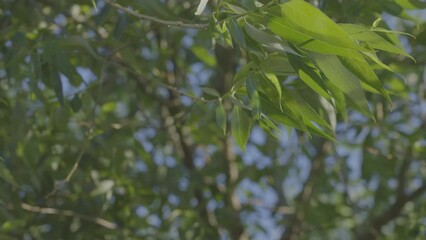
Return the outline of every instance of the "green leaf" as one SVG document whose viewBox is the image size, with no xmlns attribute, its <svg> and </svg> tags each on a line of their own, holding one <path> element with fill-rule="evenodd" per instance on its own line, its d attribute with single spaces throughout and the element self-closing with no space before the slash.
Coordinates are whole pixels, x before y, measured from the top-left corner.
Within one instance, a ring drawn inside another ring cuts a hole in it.
<svg viewBox="0 0 426 240">
<path fill-rule="evenodd" d="M 288 58 L 278 55 L 269 55 L 268 57 L 264 59 L 261 63 L 261 67 L 263 71 L 273 73 L 277 75 L 282 75 L 286 76 L 295 74 L 295 71 L 289 61 Z"/>
<path fill-rule="evenodd" d="M 388 71 L 396 73 L 395 72 L 395 70 L 394 70 L 380 60 L 375 52 L 371 51 L 362 51 L 362 55 L 363 54 L 369 58 L 377 64 L 384 69 L 388 70 Z"/>
<path fill-rule="evenodd" d="M 250 72 L 251 71 L 256 68 L 256 64 L 253 62 L 248 62 L 247 64 L 243 65 L 235 75 L 234 75 L 232 83 L 236 84 L 246 79 L 248 75 Z"/>
<path fill-rule="evenodd" d="M 334 54 L 344 56 L 350 56 L 359 49 L 359 48 L 348 34 L 322 12 L 308 3 L 298 0 L 293 0 L 281 5 L 281 10 L 282 16 L 274 16 L 270 18 L 269 26 L 272 31 L 273 32 L 289 42 L 293 43 L 298 47 L 306 49 L 311 51 L 329 54 Z"/>
<path fill-rule="evenodd" d="M 317 72 L 316 72 L 309 66 L 304 63 L 301 58 L 300 58 L 296 56 L 291 56 L 290 54 L 289 59 L 289 60 L 294 69 L 297 71 L 300 78 L 305 84 L 318 94 L 323 97 L 329 101 L 331 101 L 331 97 L 327 91 L 323 83 L 323 81 Z"/>
<path fill-rule="evenodd" d="M 268 117 L 277 122 L 282 124 L 302 130 L 307 132 L 306 126 L 303 121 L 303 119 L 300 114 L 294 113 L 289 107 L 285 101 L 283 105 L 284 111 L 281 110 L 276 102 L 274 102 L 263 92 L 259 91 L 262 112 Z"/>
<path fill-rule="evenodd" d="M 358 78 L 345 67 L 336 56 L 313 53 L 311 55 L 320 69 L 330 81 L 331 83 L 339 89 L 352 101 L 353 101 L 359 111 L 371 117 L 373 117 L 370 111 L 363 91 Z"/>
<path fill-rule="evenodd" d="M 272 34 L 266 32 L 256 28 L 247 22 L 245 25 L 244 23 L 244 29 L 247 35 L 254 40 L 268 47 L 278 51 L 291 53 L 295 55 L 300 55 L 292 49 L 288 44 L 288 43 L 278 38 Z"/>
<path fill-rule="evenodd" d="M 80 98 L 79 94 L 75 94 L 73 98 L 70 102 L 71 107 L 74 112 L 78 112 L 81 108 L 82 104 L 81 98 Z"/>
<path fill-rule="evenodd" d="M 27 223 L 27 219 L 21 218 L 23 219 L 17 219 L 9 220 L 2 222 L 1 228 L 0 228 L 2 232 L 10 232 L 15 231 L 24 227 Z M 17 238 L 12 238 L 15 239 Z M 11 237 L 10 239 L 12 239 Z"/>
<path fill-rule="evenodd" d="M 390 102 L 391 100 L 389 95 L 382 84 L 372 68 L 370 66 L 366 60 L 359 60 L 359 58 L 354 58 L 340 57 L 340 59 L 344 66 L 348 69 L 360 79 L 364 83 L 368 86 L 372 88 L 383 95 Z"/>
<path fill-rule="evenodd" d="M 209 22 L 209 27 L 213 33 L 213 37 L 214 45 L 216 42 L 221 45 L 225 47 L 229 46 L 233 47 L 231 36 L 226 22 L 221 23 L 216 19 L 215 14 L 212 14 L 212 15 Z"/>
<path fill-rule="evenodd" d="M 406 9 L 419 9 L 426 8 L 426 2 L 419 0 L 395 0 L 396 3 L 402 7 Z"/>
<path fill-rule="evenodd" d="M 278 139 L 280 137 L 276 134 L 279 134 L 281 131 L 273 121 L 266 116 L 262 116 L 259 122 L 260 127 L 264 130 L 269 134 L 274 137 Z"/>
<path fill-rule="evenodd" d="M 236 20 L 232 18 L 227 22 L 227 26 L 231 35 L 231 36 L 234 41 L 238 45 L 243 48 L 246 48 L 246 44 L 244 36 L 244 34 L 240 28 Z"/>
<path fill-rule="evenodd" d="M 64 48 L 70 48 L 68 47 L 75 48 L 80 48 L 86 50 L 87 52 L 88 53 L 94 57 L 94 58 L 99 59 L 99 57 L 90 45 L 87 40 L 80 36 L 70 36 L 63 39 L 58 40 L 57 42 L 57 46 L 59 49 Z"/>
<path fill-rule="evenodd" d="M 385 39 L 379 35 L 362 26 L 353 24 L 340 24 L 341 27 L 352 36 L 355 40 L 364 42 L 374 49 L 377 49 L 389 52 L 406 56 L 414 60 L 415 59 L 408 54 L 402 49 L 392 44 Z"/>
<path fill-rule="evenodd" d="M 207 93 L 207 94 L 212 96 L 215 97 L 220 97 L 220 96 L 219 92 L 215 89 L 206 87 L 203 87 L 201 88 L 203 92 Z"/>
<path fill-rule="evenodd" d="M 13 185 L 14 186 L 18 186 L 18 185 L 11 172 L 7 166 L 5 165 L 4 161 L 0 156 L 0 178 L 1 178 L 9 184 Z"/>
<path fill-rule="evenodd" d="M 78 87 L 83 81 L 81 77 L 76 70 L 76 69 L 71 63 L 69 59 L 69 56 L 63 51 L 58 51 L 55 57 L 54 58 L 53 63 L 56 69 L 67 77 L 72 85 Z"/>
<path fill-rule="evenodd" d="M 373 28 L 378 26 L 380 22 L 382 22 L 383 21 L 381 16 L 375 20 L 372 25 Z"/>
<path fill-rule="evenodd" d="M 216 108 L 215 111 L 215 117 L 216 123 L 221 130 L 224 135 L 226 134 L 226 128 L 227 122 L 226 113 L 222 102 L 220 102 Z"/>
<path fill-rule="evenodd" d="M 234 106 L 231 116 L 231 128 L 232 134 L 238 146 L 239 146 L 244 152 L 246 148 L 245 146 L 248 139 L 251 128 L 252 122 L 251 124 L 251 119 L 245 112 L 242 108 L 238 106 Z"/>
<path fill-rule="evenodd" d="M 10 123 L 11 111 L 10 104 L 7 98 L 1 97 L 0 95 L 0 124 L 4 126 L 2 127 L 5 127 L 7 123 Z"/>
<path fill-rule="evenodd" d="M 277 99 L 277 100 L 279 103 L 280 108 L 282 109 L 282 105 L 280 100 L 282 97 L 282 90 L 280 82 L 274 73 L 264 72 L 263 75 L 265 76 L 267 85 L 266 86 L 268 86 L 268 88 L 272 89 L 275 94 L 272 94 L 273 98 Z M 268 93 L 271 92 L 269 89 L 264 89 L 264 91 Z M 261 85 L 264 87 L 265 85 Z"/>
<path fill-rule="evenodd" d="M 409 36 L 415 39 L 416 37 L 413 35 L 405 32 L 390 30 L 377 27 L 373 27 L 372 26 L 371 31 L 384 33 L 389 34 L 400 35 L 404 35 Z"/>
<path fill-rule="evenodd" d="M 63 92 L 62 81 L 60 78 L 60 74 L 54 69 L 52 65 L 48 64 L 50 65 L 49 70 L 49 75 L 47 80 L 48 82 L 47 86 L 53 89 L 58 100 L 62 107 L 64 104 L 64 97 Z"/>
<path fill-rule="evenodd" d="M 110 113 L 116 110 L 117 105 L 116 102 L 112 101 L 108 102 L 107 102 L 103 104 L 101 108 L 102 112 L 106 113 Z"/>
<path fill-rule="evenodd" d="M 309 133 L 309 131 L 306 126 L 306 122 L 300 105 L 292 95 L 285 88 L 283 89 L 284 93 L 282 96 L 282 100 L 279 101 L 280 106 L 281 110 L 284 103 L 290 110 L 293 114 L 293 119 L 294 119 L 299 122 L 302 130 L 308 133 Z M 287 115 L 289 112 L 286 111 Z"/>
<path fill-rule="evenodd" d="M 228 3 L 224 3 L 228 9 L 232 11 L 232 13 L 239 15 L 241 15 L 247 13 L 247 10 L 244 9 L 238 6 Z"/>
<path fill-rule="evenodd" d="M 326 121 L 324 119 L 320 114 L 305 101 L 302 97 L 298 95 L 296 91 L 291 91 L 284 89 L 284 95 L 289 95 L 295 100 L 294 103 L 296 103 L 295 108 L 296 106 L 299 110 L 306 124 L 308 124 L 313 121 L 314 122 L 320 126 L 324 128 L 325 131 L 329 132 L 330 135 L 332 131 L 330 124 Z"/>
<path fill-rule="evenodd" d="M 259 94 L 257 90 L 257 85 L 253 77 L 250 73 L 246 81 L 246 87 L 248 95 L 250 100 L 250 104 L 252 111 L 252 116 L 254 120 L 256 120 L 260 119 L 261 115 L 260 100 Z"/>
<path fill-rule="evenodd" d="M 211 67 L 215 67 L 216 65 L 216 58 L 204 47 L 197 45 L 193 45 L 191 48 L 191 50 L 194 55 L 208 66 Z"/>
</svg>

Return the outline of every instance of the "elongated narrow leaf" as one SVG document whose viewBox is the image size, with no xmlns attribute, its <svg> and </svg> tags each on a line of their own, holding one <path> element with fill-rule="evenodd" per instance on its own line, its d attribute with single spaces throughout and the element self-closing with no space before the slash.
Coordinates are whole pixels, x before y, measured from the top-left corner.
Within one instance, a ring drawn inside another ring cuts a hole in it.
<svg viewBox="0 0 426 240">
<path fill-rule="evenodd" d="M 426 2 L 419 0 L 396 0 L 394 1 L 402 7 L 406 9 L 417 9 L 426 8 Z"/>
<path fill-rule="evenodd" d="M 378 27 L 375 27 L 371 28 L 371 31 L 383 33 L 395 35 L 405 35 L 410 37 L 415 38 L 415 36 L 409 33 L 404 32 L 400 31 L 390 30 Z"/>
<path fill-rule="evenodd" d="M 301 123 L 302 130 L 308 133 L 309 133 L 308 129 L 306 125 L 306 121 L 304 121 L 304 118 L 302 110 L 298 102 L 292 96 L 289 92 L 284 89 L 285 93 L 282 96 L 282 101 L 280 101 L 280 107 L 282 110 L 282 105 L 283 105 L 287 106 L 294 115 L 296 120 Z"/>
<path fill-rule="evenodd" d="M 302 130 L 303 130 L 307 129 L 304 126 L 303 120 L 300 115 L 299 118 L 286 106 L 283 107 L 285 107 L 285 111 L 284 111 L 286 114 L 283 113 L 276 103 L 269 99 L 266 94 L 260 91 L 259 92 L 260 99 L 262 111 L 266 116 L 270 118 L 274 121 L 278 123 L 282 124 Z"/>
<path fill-rule="evenodd" d="M 70 102 L 70 105 L 71 107 L 74 112 L 78 112 L 81 108 L 82 104 L 82 101 L 79 95 L 80 94 L 75 94 L 73 98 Z"/>
<path fill-rule="evenodd" d="M 363 91 L 358 78 L 347 69 L 340 61 L 336 56 L 320 54 L 313 53 L 311 55 L 320 69 L 330 81 L 334 85 L 339 89 L 356 105 L 357 109 L 368 116 L 373 117 L 370 111 Z"/>
<path fill-rule="evenodd" d="M 278 135 L 281 131 L 280 130 L 274 122 L 266 116 L 264 116 L 260 119 L 259 123 L 260 127 L 273 137 L 278 138 L 278 137 L 277 133 Z"/>
<path fill-rule="evenodd" d="M 288 59 L 295 70 L 297 70 L 300 78 L 304 83 L 318 94 L 323 97 L 329 101 L 331 101 L 331 97 L 327 91 L 323 83 L 323 79 L 310 67 L 305 64 L 299 57 L 290 55 Z"/>
<path fill-rule="evenodd" d="M 392 44 L 382 37 L 376 33 L 362 26 L 353 24 L 341 24 L 340 26 L 354 38 L 355 40 L 364 42 L 373 48 L 389 52 L 406 56 L 414 60 L 410 55 L 406 53 L 403 49 Z"/>
<path fill-rule="evenodd" d="M 253 78 L 252 74 L 249 74 L 247 79 L 246 82 L 246 87 L 248 95 L 250 100 L 250 104 L 252 111 L 252 116 L 254 120 L 256 120 L 260 119 L 261 115 L 260 100 L 259 94 L 257 90 L 258 87 L 254 79 Z"/>
<path fill-rule="evenodd" d="M 353 49 L 357 49 L 356 45 L 349 35 L 327 16 L 321 11 L 305 1 L 293 0 L 281 5 L 281 11 L 285 22 L 287 22 L 316 39 L 322 40 L 334 45 L 341 47 Z"/>
<path fill-rule="evenodd" d="M 85 50 L 92 56 L 97 59 L 99 59 L 98 55 L 96 53 L 91 46 L 87 40 L 80 36 L 70 36 L 63 39 L 57 41 L 57 47 L 62 48 L 80 48 Z"/>
<path fill-rule="evenodd" d="M 235 84 L 240 82 L 246 79 L 248 75 L 255 67 L 255 63 L 254 62 L 250 62 L 242 66 L 242 68 L 234 75 L 233 82 Z"/>
<path fill-rule="evenodd" d="M 12 186 L 16 186 L 18 185 L 11 172 L 8 167 L 4 164 L 4 160 L 0 157 L 0 178 L 7 182 L 9 184 L 14 185 Z"/>
<path fill-rule="evenodd" d="M 46 63 L 44 63 L 42 67 L 42 74 L 47 77 L 42 78 L 43 83 L 48 87 L 54 90 L 56 96 L 62 107 L 64 103 L 64 99 L 62 83 L 59 72 L 57 70 L 54 66 L 54 64 L 50 62 Z"/>
<path fill-rule="evenodd" d="M 204 47 L 197 45 L 193 45 L 191 48 L 192 53 L 199 59 L 203 62 L 210 67 L 215 67 L 216 65 L 216 58 Z"/>
<path fill-rule="evenodd" d="M 238 146 L 244 151 L 245 151 L 245 146 L 249 136 L 251 128 L 252 123 L 251 122 L 251 118 L 247 115 L 243 109 L 235 105 L 231 115 L 231 128 L 232 134 Z"/>
<path fill-rule="evenodd" d="M 343 63 L 346 68 L 347 68 L 353 73 L 362 81 L 368 86 L 369 86 L 383 95 L 390 103 L 390 97 L 386 90 L 373 70 L 370 66 L 367 61 L 358 59 L 344 57 L 340 57 L 341 62 Z"/>
<path fill-rule="evenodd" d="M 54 64 L 55 68 L 67 77 L 72 85 L 76 87 L 77 87 L 81 84 L 83 80 L 79 74 L 78 73 L 76 69 L 71 63 L 69 59 L 69 57 L 66 53 L 62 51 L 58 51 L 57 55 L 54 58 Z"/>
<path fill-rule="evenodd" d="M 217 124 L 222 131 L 222 132 L 225 136 L 226 132 L 226 126 L 227 124 L 226 113 L 223 105 L 221 101 L 216 108 L 215 111 L 215 119 Z"/>
<path fill-rule="evenodd" d="M 264 93 L 259 92 L 261 101 L 262 109 L 266 116 L 275 122 L 307 132 L 307 133 L 312 132 L 316 134 L 324 137 L 328 139 L 333 140 L 334 139 L 332 135 L 328 134 L 311 123 L 305 124 L 301 115 L 299 111 L 298 116 L 289 108 L 287 104 L 283 104 L 286 109 L 285 114 L 281 112 L 277 105 L 272 102 L 268 99 Z M 295 106 L 297 104 L 289 104 Z M 297 111 L 297 109 L 294 110 Z"/>
<path fill-rule="evenodd" d="M 277 95 L 277 99 L 281 99 L 282 95 L 282 91 L 280 82 L 278 78 L 277 78 L 275 74 L 266 72 L 266 73 L 263 74 L 267 77 L 265 78 L 269 81 L 267 81 L 272 88 L 276 93 Z M 281 104 L 280 105 L 281 107 Z"/>
<path fill-rule="evenodd" d="M 281 5 L 281 10 L 282 16 L 274 16 L 270 17 L 269 27 L 273 32 L 289 42 L 293 43 L 297 46 L 308 50 L 322 53 L 333 54 L 344 56 L 350 56 L 359 49 L 359 48 L 348 34 L 322 12 L 306 2 L 297 0 L 293 0 Z"/>
<path fill-rule="evenodd" d="M 327 121 L 325 121 L 323 117 L 306 102 L 302 97 L 298 95 L 296 91 L 291 91 L 285 90 L 284 94 L 286 94 L 291 95 L 297 104 L 297 106 L 306 124 L 310 123 L 312 121 L 316 123 L 323 128 L 325 128 L 323 129 L 331 135 L 332 129 L 330 125 Z"/>
<path fill-rule="evenodd" d="M 391 72 L 395 72 L 395 70 L 394 70 L 380 60 L 375 52 L 371 51 L 362 51 L 362 55 L 363 54 L 369 58 L 377 64 L 384 69 L 385 69 Z"/>
<path fill-rule="evenodd" d="M 254 40 L 265 46 L 279 51 L 286 52 L 296 55 L 300 55 L 294 51 L 288 44 L 288 43 L 278 38 L 272 34 L 268 33 L 257 28 L 248 23 L 247 23 L 245 24 L 244 25 L 244 29 L 248 36 Z"/>
<path fill-rule="evenodd" d="M 234 14 L 241 15 L 246 13 L 248 11 L 240 7 L 229 3 L 225 3 L 226 7 L 231 10 Z"/>
<path fill-rule="evenodd" d="M 292 75 L 296 73 L 289 61 L 286 57 L 278 55 L 270 55 L 266 59 L 265 58 L 261 64 L 261 68 L 266 72 L 270 72 L 275 74 L 276 75 L 286 75 L 284 76 Z"/>
<path fill-rule="evenodd" d="M 220 96 L 219 92 L 215 89 L 206 87 L 203 87 L 201 88 L 203 92 L 214 97 L 220 97 Z"/>
<path fill-rule="evenodd" d="M 246 48 L 246 44 L 243 31 L 240 28 L 236 20 L 232 18 L 232 19 L 227 22 L 227 26 L 231 35 L 232 38 L 235 42 L 238 45 L 243 48 Z"/>
</svg>

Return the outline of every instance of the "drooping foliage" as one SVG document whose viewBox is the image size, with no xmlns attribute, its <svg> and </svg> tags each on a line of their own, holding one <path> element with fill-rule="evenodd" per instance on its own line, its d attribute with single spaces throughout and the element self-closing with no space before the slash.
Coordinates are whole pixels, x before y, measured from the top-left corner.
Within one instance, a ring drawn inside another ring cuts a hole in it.
<svg viewBox="0 0 426 240">
<path fill-rule="evenodd" d="M 180 0 L 55 1 L 5 0 L 0 5 L 0 197 L 0 239 L 58 239 L 70 237 L 77 239 L 99 238 L 112 239 L 215 239 L 220 237 L 234 239 L 310 239 L 316 237 L 346 239 L 414 238 L 424 234 L 424 209 L 416 210 L 424 201 L 424 114 L 425 18 L 421 19 L 425 6 L 421 0 L 340 1 L 214 0 L 200 2 Z"/>
</svg>

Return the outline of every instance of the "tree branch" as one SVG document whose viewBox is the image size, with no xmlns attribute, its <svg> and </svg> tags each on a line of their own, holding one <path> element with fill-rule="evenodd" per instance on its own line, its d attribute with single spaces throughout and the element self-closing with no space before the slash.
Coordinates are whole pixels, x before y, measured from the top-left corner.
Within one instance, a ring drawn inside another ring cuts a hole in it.
<svg viewBox="0 0 426 240">
<path fill-rule="evenodd" d="M 401 215 L 401 212 L 405 205 L 407 203 L 416 199 L 422 194 L 426 192 L 426 184 L 423 185 L 408 195 L 403 195 L 399 196 L 393 204 L 384 212 L 379 216 L 373 220 L 368 229 L 364 231 L 357 235 L 357 239 L 361 240 L 368 239 L 375 239 L 381 235 L 381 228 L 389 222 Z"/>
<path fill-rule="evenodd" d="M 412 161 L 413 146 L 410 142 L 408 148 L 405 153 L 404 158 L 402 161 L 402 163 L 398 173 L 398 181 L 397 194 L 400 195 L 404 195 L 404 190 L 406 186 L 407 178 L 406 179 L 407 172 Z"/>
<path fill-rule="evenodd" d="M 89 216 L 88 215 L 76 213 L 70 210 L 64 210 L 52 208 L 46 208 L 30 205 L 22 202 L 21 207 L 22 209 L 31 212 L 43 214 L 54 215 L 59 215 L 69 217 L 76 217 L 86 221 L 94 223 L 105 228 L 113 230 L 118 228 L 117 224 L 114 223 L 101 218 Z"/>
<path fill-rule="evenodd" d="M 185 23 L 181 21 L 173 21 L 160 19 L 155 17 L 142 14 L 141 14 L 130 9 L 122 6 L 119 4 L 110 0 L 105 0 L 107 4 L 111 5 L 111 6 L 120 10 L 126 13 L 136 17 L 142 20 L 146 20 L 169 26 L 181 27 L 184 28 L 205 29 L 208 27 L 208 24 L 192 23 Z"/>
<path fill-rule="evenodd" d="M 231 238 L 234 239 L 249 239 L 248 238 L 243 225 L 240 219 L 241 203 L 235 191 L 239 181 L 240 176 L 237 157 L 232 147 L 233 145 L 233 141 L 230 129 L 231 129 L 229 118 L 227 121 L 227 130 L 226 134 L 221 141 L 222 162 L 224 170 L 223 171 L 226 177 L 226 187 L 224 193 L 224 198 L 225 204 L 228 208 L 228 218 L 233 218 L 228 221 L 233 222 L 232 226 L 224 226 L 229 232 Z M 237 49 L 228 48 L 216 45 L 214 49 L 217 64 L 214 81 L 216 90 L 218 91 L 220 95 L 225 95 L 232 87 L 232 80 L 236 72 L 238 65 L 238 53 Z M 228 115 L 232 109 L 232 102 L 228 99 L 224 99 L 223 103 Z"/>
<path fill-rule="evenodd" d="M 47 199 L 51 197 L 57 193 L 57 191 L 58 191 L 65 187 L 70 181 L 72 177 L 75 173 L 77 170 L 85 151 L 85 150 L 84 146 L 80 151 L 78 156 L 76 159 L 72 168 L 66 177 L 62 180 L 55 180 L 55 183 L 53 188 L 51 192 L 48 193 L 45 197 L 45 199 Z"/>
</svg>

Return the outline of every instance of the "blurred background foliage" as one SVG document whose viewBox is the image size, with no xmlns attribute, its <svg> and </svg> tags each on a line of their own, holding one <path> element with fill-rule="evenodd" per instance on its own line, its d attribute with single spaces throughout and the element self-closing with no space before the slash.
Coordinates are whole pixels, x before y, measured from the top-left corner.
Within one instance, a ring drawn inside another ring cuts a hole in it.
<svg viewBox="0 0 426 240">
<path fill-rule="evenodd" d="M 220 17 L 257 8 L 253 0 L 211 1 L 202 16 L 194 16 L 199 1 L 173 0 L 129 0 L 117 1 L 120 5 L 155 18 L 168 21 L 201 24 L 209 27 L 182 28 L 153 21 L 141 20 L 104 1 L 1 0 L 0 8 L 0 239 L 384 239 L 424 239 L 426 235 L 426 138 L 426 103 L 425 99 L 426 61 L 426 2 L 418 0 L 318 0 L 309 1 L 336 22 L 371 26 L 378 17 L 383 17 L 382 25 L 389 29 L 405 32 L 415 36 L 397 35 L 403 47 L 417 62 L 402 56 L 379 52 L 380 59 L 396 72 L 385 71 L 372 65 L 392 100 L 391 106 L 385 97 L 366 92 L 367 100 L 375 121 L 349 108 L 346 119 L 338 115 L 334 140 L 314 136 L 284 125 L 259 122 L 248 133 L 235 128 L 251 125 L 251 118 L 241 105 L 240 113 L 231 109 L 241 103 L 223 98 L 232 87 L 235 73 L 243 72 L 249 57 L 236 46 L 244 44 L 244 38 L 238 40 L 241 25 L 229 23 L 235 46 L 231 49 L 229 31 L 217 32 L 213 16 Z M 239 133 L 236 144 L 231 136 L 230 129 Z M 290 79 L 284 67 L 280 80 Z M 216 8 L 227 2 L 235 7 Z M 258 1 L 264 4 L 276 4 L 280 1 Z M 303 90 L 299 85 L 294 85 L 294 92 Z M 249 138 L 245 145 L 244 134 Z"/>
</svg>

